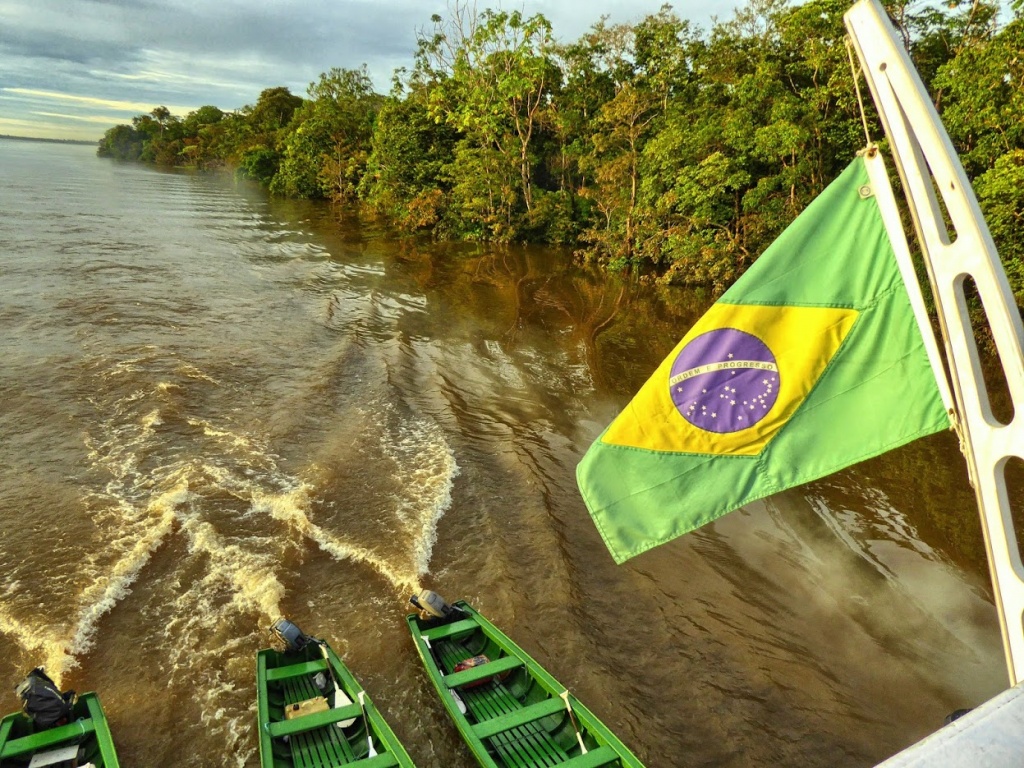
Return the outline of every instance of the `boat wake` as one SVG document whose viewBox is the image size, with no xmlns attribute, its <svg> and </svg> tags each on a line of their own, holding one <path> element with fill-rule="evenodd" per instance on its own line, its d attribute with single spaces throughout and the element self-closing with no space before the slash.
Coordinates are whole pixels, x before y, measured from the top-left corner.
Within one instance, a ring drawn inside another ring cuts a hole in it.
<svg viewBox="0 0 1024 768">
<path fill-rule="evenodd" d="M 294 530 L 316 543 L 322 550 L 338 560 L 348 560 L 369 566 L 384 578 L 402 596 L 419 590 L 421 577 L 428 572 L 439 521 L 451 504 L 451 490 L 459 470 L 452 451 L 439 426 L 432 420 L 411 416 L 399 418 L 394 405 L 379 401 L 365 410 L 370 416 L 363 431 L 371 436 L 380 455 L 378 465 L 381 473 L 387 474 L 389 490 L 380 489 L 380 495 L 391 495 L 379 502 L 388 512 L 388 520 L 371 520 L 368 538 L 377 543 L 381 538 L 380 533 L 386 530 L 388 539 L 403 543 L 399 551 L 383 554 L 372 544 L 360 543 L 350 529 L 343 537 L 310 520 L 310 501 L 305 487 L 293 495 L 261 498 L 259 507 L 274 519 L 284 522 Z"/>
<path fill-rule="evenodd" d="M 86 654 L 93 648 L 97 622 L 130 592 L 130 587 L 156 550 L 172 530 L 176 519 L 175 508 L 187 498 L 187 483 L 182 481 L 148 505 L 144 532 L 135 539 L 124 554 L 102 578 L 96 580 L 84 590 L 80 598 L 81 608 L 73 635 L 64 648 L 53 648 L 47 659 L 47 668 L 58 682 L 67 670 L 77 665 L 76 657 Z"/>
<path fill-rule="evenodd" d="M 395 586 L 419 589 L 418 579 L 427 573 L 436 541 L 438 523 L 452 503 L 451 492 L 459 470 L 454 454 L 441 429 L 435 422 L 424 418 L 394 418 L 394 406 L 381 404 L 377 408 L 377 425 L 383 435 L 382 448 L 392 465 L 393 478 L 402 490 L 401 495 L 394 499 L 395 513 L 403 528 L 404 540 L 411 543 L 409 572 L 414 575 L 413 580 Z"/>
<path fill-rule="evenodd" d="M 418 583 L 415 577 L 397 570 L 384 558 L 377 556 L 372 550 L 345 542 L 322 528 L 312 523 L 304 510 L 290 505 L 269 504 L 264 506 L 274 519 L 285 522 L 298 532 L 314 541 L 322 550 L 339 560 L 349 560 L 367 565 L 374 569 L 398 590 L 416 589 Z"/>
<path fill-rule="evenodd" d="M 285 577 L 308 541 L 335 559 L 365 566 L 401 596 L 418 591 L 421 577 L 428 572 L 440 519 L 451 504 L 453 483 L 459 469 L 442 429 L 430 418 L 403 412 L 387 401 L 358 406 L 363 417 L 355 428 L 366 474 L 356 478 L 332 476 L 313 460 L 301 471 L 287 471 L 271 447 L 271 436 L 236 422 L 229 411 L 215 417 L 196 415 L 197 404 L 225 385 L 192 365 L 173 364 L 166 380 L 138 382 L 162 362 L 142 355 L 99 371 L 101 379 L 126 379 L 107 400 L 96 394 L 91 403 L 100 416 L 84 439 L 89 462 L 82 482 L 94 488 L 81 499 L 89 541 L 74 542 L 78 556 L 56 586 L 35 585 L 27 591 L 21 572 L 12 572 L 0 589 L 20 593 L 16 602 L 0 601 L 0 631 L 14 638 L 35 663 L 42 663 L 58 684 L 97 646 L 101 625 L 119 603 L 131 599 L 132 611 L 114 620 L 120 632 L 151 634 L 146 646 L 157 650 L 168 688 L 200 693 L 180 694 L 195 701 L 205 730 L 232 747 L 241 767 L 250 759 L 251 653 L 266 642 L 265 629 L 280 616 L 287 593 Z M 329 500 L 347 499 L 352 483 L 361 486 L 373 501 L 372 515 L 362 506 Z M 22 609 L 30 603 L 52 605 L 53 611 L 36 619 Z M 152 569 L 141 588 L 136 585 L 147 567 Z M 44 594 L 61 588 L 61 596 Z"/>
<path fill-rule="evenodd" d="M 18 619 L 0 607 L 0 631 L 17 638 L 22 647 L 36 658 L 58 685 L 65 674 L 78 665 L 77 657 L 87 653 L 94 647 L 98 621 L 130 592 L 130 586 L 173 527 L 175 519 L 174 506 L 182 501 L 187 489 L 179 486 L 158 497 L 148 506 L 138 528 L 109 543 L 111 549 L 118 552 L 113 564 L 102 566 L 102 573 L 94 559 L 86 559 L 86 586 L 79 596 L 77 613 L 70 626 L 38 626 Z"/>
</svg>

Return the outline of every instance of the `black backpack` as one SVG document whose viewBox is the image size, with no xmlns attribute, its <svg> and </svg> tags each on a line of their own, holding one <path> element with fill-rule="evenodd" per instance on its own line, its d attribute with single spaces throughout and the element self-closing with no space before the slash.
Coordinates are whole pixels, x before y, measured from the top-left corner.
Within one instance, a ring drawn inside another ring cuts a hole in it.
<svg viewBox="0 0 1024 768">
<path fill-rule="evenodd" d="M 41 667 L 32 670 L 22 682 L 15 689 L 22 702 L 23 712 L 32 719 L 37 729 L 46 729 L 65 723 L 69 720 L 76 693 L 72 691 L 62 693 Z"/>
</svg>

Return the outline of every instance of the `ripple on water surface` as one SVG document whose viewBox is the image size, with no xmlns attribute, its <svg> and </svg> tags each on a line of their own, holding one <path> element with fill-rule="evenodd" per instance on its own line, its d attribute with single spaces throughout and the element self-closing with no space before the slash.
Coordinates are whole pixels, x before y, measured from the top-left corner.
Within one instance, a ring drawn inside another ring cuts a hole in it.
<svg viewBox="0 0 1024 768">
<path fill-rule="evenodd" d="M 421 584 L 476 603 L 610 724 L 652 766 L 869 765 L 935 728 L 951 709 L 976 703 L 1003 685 L 1002 659 L 983 570 L 957 566 L 971 554 L 933 525 L 968 509 L 972 499 L 915 485 L 924 474 L 945 490 L 962 482 L 956 473 L 910 447 L 892 461 L 928 465 L 927 473 L 863 470 L 759 503 L 617 568 L 578 498 L 573 473 L 581 454 L 703 308 L 697 299 L 677 309 L 655 291 L 593 279 L 555 252 L 400 243 L 303 201 L 274 200 L 226 175 L 171 173 L 96 160 L 89 148 L 0 143 L 0 279 L 0 397 L 0 559 L 1 681 L 42 662 L 68 686 L 100 690 L 126 765 L 256 766 L 253 654 L 280 613 L 333 642 L 424 767 L 467 768 L 470 764 L 419 668 L 402 622 L 407 593 Z M 908 498 L 916 495 L 943 513 L 928 519 Z"/>
</svg>

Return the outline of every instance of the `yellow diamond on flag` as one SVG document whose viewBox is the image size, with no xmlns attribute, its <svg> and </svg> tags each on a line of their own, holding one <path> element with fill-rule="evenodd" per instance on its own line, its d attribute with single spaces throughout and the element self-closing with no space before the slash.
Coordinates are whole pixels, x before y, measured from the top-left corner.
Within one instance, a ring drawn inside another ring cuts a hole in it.
<svg viewBox="0 0 1024 768">
<path fill-rule="evenodd" d="M 576 471 L 583 500 L 617 563 L 706 524 L 748 503 L 822 477 L 923 436 L 950 428 L 950 421 L 895 253 L 894 242 L 905 243 L 898 223 L 890 232 L 883 211 L 896 212 L 880 155 L 863 154 L 798 216 L 690 331 L 622 413 L 589 448 Z"/>
<path fill-rule="evenodd" d="M 857 309 L 776 305 L 743 305 L 718 303 L 697 322 L 602 436 L 602 443 L 657 451 L 746 456 L 758 455 L 797 410 L 829 364 L 858 318 Z"/>
</svg>

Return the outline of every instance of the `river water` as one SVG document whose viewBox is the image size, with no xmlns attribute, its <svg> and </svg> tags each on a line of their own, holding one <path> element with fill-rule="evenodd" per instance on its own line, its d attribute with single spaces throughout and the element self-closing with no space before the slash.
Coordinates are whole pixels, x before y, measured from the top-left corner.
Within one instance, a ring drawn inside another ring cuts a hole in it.
<svg viewBox="0 0 1024 768">
<path fill-rule="evenodd" d="M 569 266 L 566 254 L 546 250 L 410 242 L 322 204 L 275 200 L 231 176 L 163 172 L 96 159 L 92 147 L 0 141 L 0 675 L 3 711 L 18 708 L 12 688 L 33 665 L 42 664 L 68 688 L 100 691 L 124 767 L 257 766 L 253 658 L 280 614 L 333 644 L 385 714 L 419 766 L 472 766 L 424 675 L 403 624 L 409 593 L 421 586 L 473 602 L 602 717 L 649 766 L 869 766 L 936 729 L 952 709 L 976 705 L 1007 685 L 976 512 L 954 439 L 942 434 L 811 485 L 773 497 L 617 567 L 606 552 L 575 487 L 574 469 L 584 450 L 710 302 L 708 297 L 608 280 Z"/>
</svg>

